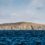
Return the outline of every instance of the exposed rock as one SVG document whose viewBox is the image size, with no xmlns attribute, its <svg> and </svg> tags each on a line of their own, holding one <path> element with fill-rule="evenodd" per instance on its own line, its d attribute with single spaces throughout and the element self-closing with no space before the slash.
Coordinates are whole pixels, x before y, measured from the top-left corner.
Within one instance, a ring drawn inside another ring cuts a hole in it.
<svg viewBox="0 0 45 45">
<path fill-rule="evenodd" d="M 38 24 L 30 22 L 19 22 L 15 23 L 11 23 L 5 24 L 0 24 L 0 30 L 45 30 L 45 25 L 41 24 Z"/>
</svg>

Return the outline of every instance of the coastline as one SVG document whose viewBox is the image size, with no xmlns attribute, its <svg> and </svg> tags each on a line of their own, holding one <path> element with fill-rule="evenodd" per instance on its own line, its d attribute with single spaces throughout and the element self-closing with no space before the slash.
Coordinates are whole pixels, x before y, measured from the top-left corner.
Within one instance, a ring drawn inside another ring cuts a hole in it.
<svg viewBox="0 0 45 45">
<path fill-rule="evenodd" d="M 38 24 L 30 22 L 18 22 L 16 23 L 12 23 L 0 24 L 0 30 L 45 30 L 45 25 L 43 24 Z"/>
</svg>

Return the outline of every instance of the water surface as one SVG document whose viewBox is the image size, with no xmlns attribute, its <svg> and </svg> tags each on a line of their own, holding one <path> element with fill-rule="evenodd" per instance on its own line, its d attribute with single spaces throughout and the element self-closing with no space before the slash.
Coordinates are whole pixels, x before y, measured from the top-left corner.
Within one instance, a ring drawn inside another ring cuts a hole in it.
<svg viewBox="0 0 45 45">
<path fill-rule="evenodd" d="M 0 30 L 0 45 L 45 45 L 45 30 Z"/>
</svg>

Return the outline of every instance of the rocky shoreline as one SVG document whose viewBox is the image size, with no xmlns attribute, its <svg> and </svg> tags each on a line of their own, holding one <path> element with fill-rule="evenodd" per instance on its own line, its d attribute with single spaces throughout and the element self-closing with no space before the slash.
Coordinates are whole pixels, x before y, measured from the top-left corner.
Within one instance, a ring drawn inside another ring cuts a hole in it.
<svg viewBox="0 0 45 45">
<path fill-rule="evenodd" d="M 4 24 L 0 24 L 0 30 L 45 30 L 45 25 L 41 24 L 38 24 L 30 22 L 19 22 L 15 23 L 10 23 Z"/>
</svg>

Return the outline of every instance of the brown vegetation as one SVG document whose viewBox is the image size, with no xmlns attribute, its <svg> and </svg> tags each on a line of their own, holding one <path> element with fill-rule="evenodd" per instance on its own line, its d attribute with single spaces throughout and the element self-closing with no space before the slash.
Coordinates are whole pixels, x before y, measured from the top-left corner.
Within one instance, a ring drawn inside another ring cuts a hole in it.
<svg viewBox="0 0 45 45">
<path fill-rule="evenodd" d="M 45 30 L 45 25 L 41 24 L 38 24 L 30 22 L 19 22 L 15 23 L 11 23 L 5 24 L 0 24 L 0 30 Z"/>
</svg>

